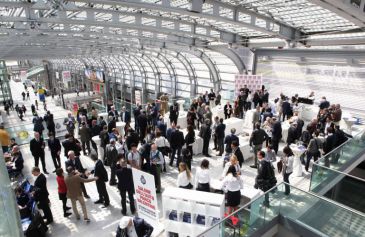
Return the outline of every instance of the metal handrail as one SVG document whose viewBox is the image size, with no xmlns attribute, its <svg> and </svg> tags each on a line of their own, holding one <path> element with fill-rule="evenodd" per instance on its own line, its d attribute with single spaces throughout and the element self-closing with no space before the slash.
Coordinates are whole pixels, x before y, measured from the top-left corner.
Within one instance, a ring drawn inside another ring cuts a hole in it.
<svg viewBox="0 0 365 237">
<path fill-rule="evenodd" d="M 279 186 L 284 185 L 289 185 L 290 187 L 298 190 L 305 193 L 305 194 L 313 196 L 319 199 L 339 207 L 345 210 L 358 215 L 364 218 L 365 218 L 365 214 L 356 210 L 334 201 L 318 195 L 314 193 L 305 191 L 301 188 L 295 187 L 290 184 L 285 182 L 281 182 L 270 189 L 263 194 L 256 198 L 252 200 L 251 201 L 232 213 L 228 216 L 224 218 L 219 222 L 209 228 L 197 236 L 201 236 L 204 234 L 208 232 L 212 229 L 223 223 L 227 220 L 232 216 L 243 210 L 251 211 L 250 210 L 246 208 L 257 200 L 263 197 L 275 189 Z"/>
</svg>

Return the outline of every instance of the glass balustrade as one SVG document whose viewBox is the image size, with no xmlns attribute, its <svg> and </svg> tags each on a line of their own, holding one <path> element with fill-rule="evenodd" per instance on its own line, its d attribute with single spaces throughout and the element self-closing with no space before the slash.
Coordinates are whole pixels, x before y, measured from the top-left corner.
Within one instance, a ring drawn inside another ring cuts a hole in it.
<svg viewBox="0 0 365 237">
<path fill-rule="evenodd" d="M 290 186 L 291 191 L 289 195 L 284 194 L 286 184 L 281 183 L 273 189 L 240 209 L 217 224 L 199 236 L 205 237 L 216 236 L 251 236 L 260 231 L 264 231 L 268 224 L 272 223 L 278 217 L 282 217 L 310 231 L 322 236 L 360 237 L 365 236 L 365 215 L 326 199 L 304 191 L 294 187 Z M 217 233 L 217 226 L 220 227 L 221 232 Z"/>
</svg>

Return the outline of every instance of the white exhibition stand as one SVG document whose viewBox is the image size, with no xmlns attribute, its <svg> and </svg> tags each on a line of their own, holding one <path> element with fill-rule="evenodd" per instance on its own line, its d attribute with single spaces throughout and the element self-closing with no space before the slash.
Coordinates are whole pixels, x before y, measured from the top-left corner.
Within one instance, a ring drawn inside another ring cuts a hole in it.
<svg viewBox="0 0 365 237">
<path fill-rule="evenodd" d="M 124 137 L 125 133 L 124 135 L 124 128 L 126 124 L 125 122 L 119 121 L 120 122 L 116 122 L 116 127 L 122 137 Z"/>
<path fill-rule="evenodd" d="M 238 135 L 239 141 L 239 146 L 245 160 L 246 160 L 254 156 L 254 155 L 251 151 L 251 149 L 249 143 L 250 136 L 244 136 L 240 135 L 239 137 Z"/>
<path fill-rule="evenodd" d="M 222 220 L 224 216 L 225 206 L 225 195 L 206 192 L 170 187 L 165 189 L 162 195 L 163 215 L 166 237 L 171 233 L 177 233 L 179 237 L 196 236 L 200 234 L 212 226 L 213 217 Z M 206 234 L 205 236 L 221 236 L 220 224 L 215 229 Z M 182 221 L 184 213 L 190 213 L 191 217 L 191 223 Z M 198 215 L 205 216 L 205 224 L 199 224 L 196 220 Z M 172 211 L 176 211 L 177 215 L 177 220 L 170 220 L 169 216 Z"/>
<path fill-rule="evenodd" d="M 199 132 L 198 130 L 194 130 L 195 134 L 195 142 L 193 144 L 193 155 L 197 155 L 202 153 L 203 145 L 203 140 L 202 138 L 198 136 Z M 183 132 L 184 136 L 185 137 L 187 133 L 187 130 L 186 129 L 182 129 L 184 130 L 180 130 Z M 185 144 L 184 147 L 186 147 Z"/>
<path fill-rule="evenodd" d="M 98 151 L 98 158 L 101 160 L 103 160 L 104 154 L 104 150 L 101 146 L 101 140 L 99 136 L 95 136 L 91 138 L 93 139 L 92 140 L 96 143 Z"/>
<path fill-rule="evenodd" d="M 231 128 L 235 128 L 236 130 L 236 135 L 242 134 L 244 132 L 243 129 L 244 121 L 245 120 L 234 117 L 232 117 L 230 118 L 225 120 L 224 123 L 226 126 L 225 132 L 225 136 L 231 134 Z"/>
<path fill-rule="evenodd" d="M 302 165 L 300 160 L 300 156 L 306 151 L 306 148 L 303 146 L 299 146 L 295 144 L 291 144 L 290 147 L 294 154 L 295 155 L 293 165 L 293 174 L 291 174 L 295 177 L 302 177 L 303 175 Z"/>
</svg>

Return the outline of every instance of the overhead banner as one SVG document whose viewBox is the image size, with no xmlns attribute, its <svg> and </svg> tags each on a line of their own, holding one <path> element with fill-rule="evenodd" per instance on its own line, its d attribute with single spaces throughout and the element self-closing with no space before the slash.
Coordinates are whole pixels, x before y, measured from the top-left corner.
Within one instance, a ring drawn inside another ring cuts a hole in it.
<svg viewBox="0 0 365 237">
<path fill-rule="evenodd" d="M 245 86 L 243 85 L 247 85 L 247 88 L 252 92 L 257 91 L 255 90 L 260 90 L 262 86 L 262 75 L 252 75 L 236 74 L 235 77 L 235 96 L 238 96 L 239 94 L 239 90 Z"/>
<path fill-rule="evenodd" d="M 135 190 L 135 198 L 138 212 L 138 216 L 144 219 L 153 226 L 158 226 L 159 213 L 156 192 L 154 176 L 150 174 L 134 168 L 132 168 L 134 186 Z"/>
<path fill-rule="evenodd" d="M 85 77 L 89 80 L 100 83 L 105 83 L 104 76 L 104 72 L 101 70 L 89 69 L 85 69 Z"/>
</svg>

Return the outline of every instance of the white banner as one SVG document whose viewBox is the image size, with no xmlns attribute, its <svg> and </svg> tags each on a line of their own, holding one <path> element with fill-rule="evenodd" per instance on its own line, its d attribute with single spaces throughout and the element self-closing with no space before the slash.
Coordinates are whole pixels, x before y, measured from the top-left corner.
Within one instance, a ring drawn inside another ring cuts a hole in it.
<svg viewBox="0 0 365 237">
<path fill-rule="evenodd" d="M 135 103 L 141 105 L 142 104 L 141 95 L 141 91 L 137 90 L 135 90 Z"/>
<path fill-rule="evenodd" d="M 62 71 L 62 78 L 64 83 L 66 83 L 70 81 L 71 81 L 71 72 L 69 71 Z"/>
<path fill-rule="evenodd" d="M 262 76 L 260 75 L 250 75 L 240 74 L 236 74 L 235 77 L 235 96 L 238 96 L 239 94 L 239 90 L 245 86 L 243 85 L 247 85 L 247 87 L 253 94 L 256 90 L 260 90 L 262 86 Z"/>
<path fill-rule="evenodd" d="M 135 198 L 138 212 L 138 216 L 144 219 L 153 226 L 158 226 L 159 213 L 156 192 L 154 176 L 150 174 L 134 168 L 132 168 L 134 186 L 135 190 Z"/>
</svg>

